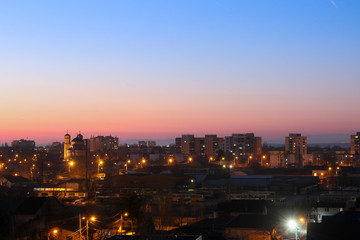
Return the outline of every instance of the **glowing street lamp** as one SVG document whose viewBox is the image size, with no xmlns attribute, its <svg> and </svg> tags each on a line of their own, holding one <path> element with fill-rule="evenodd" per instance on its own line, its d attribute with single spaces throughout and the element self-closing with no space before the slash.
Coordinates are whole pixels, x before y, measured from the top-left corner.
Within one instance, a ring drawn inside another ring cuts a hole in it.
<svg viewBox="0 0 360 240">
<path fill-rule="evenodd" d="M 298 229 L 297 229 L 298 227 L 296 221 L 294 219 L 290 219 L 292 220 L 289 220 L 288 225 L 288 227 L 290 230 L 295 232 L 295 240 L 298 240 L 298 235 L 297 233 Z"/>
<path fill-rule="evenodd" d="M 171 157 L 168 161 L 168 165 L 171 165 L 173 163 L 173 159 Z"/>
<path fill-rule="evenodd" d="M 146 159 L 143 158 L 141 162 L 141 167 L 144 167 L 142 166 L 146 163 Z"/>
<path fill-rule="evenodd" d="M 192 160 L 192 157 L 189 157 L 188 160 L 189 163 L 192 162 L 193 158 Z"/>
<path fill-rule="evenodd" d="M 55 235 L 53 236 L 57 235 L 58 231 L 58 229 L 55 229 L 51 230 L 48 234 L 48 240 L 50 240 L 51 235 Z"/>
<path fill-rule="evenodd" d="M 71 161 L 68 163 L 69 167 L 69 174 L 70 176 L 71 168 L 75 163 L 72 161 Z"/>
<path fill-rule="evenodd" d="M 100 167 L 102 164 L 103 166 L 103 161 L 100 160 L 98 164 L 98 173 L 99 175 Z"/>
<path fill-rule="evenodd" d="M 89 218 L 83 217 L 80 219 L 80 214 L 79 216 L 79 231 L 80 237 L 79 235 L 80 240 L 82 238 L 81 235 L 81 220 L 86 220 L 86 240 L 90 239 L 89 238 L 88 234 L 89 230 L 89 221 L 92 222 L 96 221 L 96 217 L 94 216 L 93 216 Z"/>
<path fill-rule="evenodd" d="M 123 226 L 122 228 L 123 223 L 123 219 L 124 217 L 128 217 L 128 213 L 126 212 L 120 215 L 120 225 L 118 231 L 120 234 L 121 235 L 123 235 L 122 231 L 123 233 Z"/>
</svg>

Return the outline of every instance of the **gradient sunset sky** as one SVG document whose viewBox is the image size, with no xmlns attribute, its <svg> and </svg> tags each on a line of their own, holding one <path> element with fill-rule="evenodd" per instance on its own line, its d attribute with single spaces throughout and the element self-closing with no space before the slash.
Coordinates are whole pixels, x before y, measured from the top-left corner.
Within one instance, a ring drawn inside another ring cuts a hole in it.
<svg viewBox="0 0 360 240">
<path fill-rule="evenodd" d="M 39 143 L 61 140 L 67 130 L 73 135 L 80 131 L 87 137 L 91 135 L 117 135 L 120 139 L 139 138 L 173 138 L 181 134 L 192 133 L 200 136 L 206 133 L 214 133 L 222 136 L 233 133 L 253 132 L 265 139 L 282 138 L 290 132 L 300 132 L 305 135 L 352 133 L 360 130 L 360 0 L 173 0 L 159 1 L 152 0 L 86 1 L 27 1 L 0 1 L 0 74 L 1 84 L 0 143 L 22 138 L 34 139 Z"/>
</svg>

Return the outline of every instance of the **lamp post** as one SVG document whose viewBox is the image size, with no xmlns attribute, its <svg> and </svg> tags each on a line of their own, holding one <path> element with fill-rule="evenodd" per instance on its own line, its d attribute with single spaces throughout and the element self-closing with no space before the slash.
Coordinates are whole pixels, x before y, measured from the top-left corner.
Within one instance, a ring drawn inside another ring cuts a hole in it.
<svg viewBox="0 0 360 240">
<path fill-rule="evenodd" d="M 126 171 L 128 171 L 128 166 L 131 162 L 130 158 L 129 161 L 128 159 L 125 165 L 126 167 Z"/>
<path fill-rule="evenodd" d="M 168 161 L 168 165 L 171 165 L 173 163 L 173 159 L 171 157 Z"/>
<path fill-rule="evenodd" d="M 144 164 L 145 166 L 146 160 L 143 158 L 141 162 L 141 167 L 142 169 Z"/>
<path fill-rule="evenodd" d="M 289 229 L 294 231 L 295 233 L 295 240 L 298 240 L 298 228 L 297 223 L 296 221 L 292 219 L 293 220 L 289 220 L 288 225 Z"/>
<path fill-rule="evenodd" d="M 75 164 L 73 163 L 75 162 L 71 161 L 68 163 L 69 167 L 69 175 L 70 177 L 71 167 Z"/>
<path fill-rule="evenodd" d="M 98 164 L 98 173 L 99 175 L 100 167 L 102 164 L 103 166 L 103 161 L 100 160 Z"/>
<path fill-rule="evenodd" d="M 89 221 L 92 222 L 96 221 L 96 219 L 93 215 L 92 217 L 89 218 L 91 219 L 86 219 L 86 240 L 90 239 L 89 238 Z"/>
<path fill-rule="evenodd" d="M 55 236 L 58 232 L 58 230 L 56 229 L 51 230 L 48 234 L 48 238 L 46 239 L 50 240 L 51 234 L 53 234 Z"/>
<path fill-rule="evenodd" d="M 120 235 L 123 235 L 123 232 L 122 234 L 123 230 L 123 226 L 122 228 L 123 222 L 123 218 L 128 216 L 128 213 L 126 212 L 120 215 L 120 226 L 118 230 L 118 233 L 119 231 Z"/>
</svg>

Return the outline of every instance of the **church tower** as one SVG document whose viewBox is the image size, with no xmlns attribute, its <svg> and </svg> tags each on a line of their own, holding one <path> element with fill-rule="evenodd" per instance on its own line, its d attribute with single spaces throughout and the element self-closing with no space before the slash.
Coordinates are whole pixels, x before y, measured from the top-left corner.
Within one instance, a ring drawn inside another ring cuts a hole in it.
<svg viewBox="0 0 360 240">
<path fill-rule="evenodd" d="M 71 142 L 70 138 L 71 138 L 69 134 L 67 133 L 64 137 L 64 160 L 66 160 L 71 156 L 68 156 L 68 150 L 71 146 Z"/>
</svg>

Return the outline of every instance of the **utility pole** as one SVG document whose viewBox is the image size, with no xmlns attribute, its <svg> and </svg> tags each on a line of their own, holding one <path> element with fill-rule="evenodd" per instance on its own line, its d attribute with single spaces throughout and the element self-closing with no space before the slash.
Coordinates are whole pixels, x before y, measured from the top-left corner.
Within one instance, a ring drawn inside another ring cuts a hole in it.
<svg viewBox="0 0 360 240">
<path fill-rule="evenodd" d="M 88 228 L 89 230 L 88 223 L 89 222 L 87 219 L 86 224 L 86 240 L 88 240 L 89 239 L 88 234 Z"/>
<path fill-rule="evenodd" d="M 79 212 L 79 240 L 82 240 L 82 232 L 81 219 L 81 215 Z"/>
</svg>

